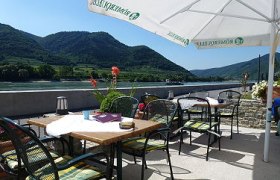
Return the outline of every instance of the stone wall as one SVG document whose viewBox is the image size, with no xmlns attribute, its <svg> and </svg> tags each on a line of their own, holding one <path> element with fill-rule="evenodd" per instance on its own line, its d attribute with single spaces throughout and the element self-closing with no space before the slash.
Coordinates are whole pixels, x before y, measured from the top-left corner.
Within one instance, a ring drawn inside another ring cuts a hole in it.
<svg viewBox="0 0 280 180">
<path fill-rule="evenodd" d="M 239 113 L 239 126 L 242 127 L 258 128 L 263 129 L 265 128 L 266 114 L 266 104 L 265 104 L 258 100 L 250 100 L 242 99 L 240 100 Z M 224 118 L 220 120 L 222 124 L 230 124 L 230 119 L 226 119 Z M 276 127 L 274 121 L 272 121 L 271 126 L 272 124 L 272 128 L 274 128 Z M 230 111 L 230 108 L 233 108 L 231 107 L 229 107 L 224 110 L 226 111 Z M 234 126 L 236 126 L 236 119 L 234 119 Z"/>
<path fill-rule="evenodd" d="M 24 116 L 48 113 L 56 112 L 56 102 L 58 96 L 65 96 L 68 101 L 68 110 L 73 111 L 85 109 L 91 109 L 98 108 L 99 104 L 92 93 L 93 89 L 82 89 L 78 90 L 45 90 L 23 91 L 0 91 L 0 115 L 9 117 L 16 116 Z M 147 93 L 154 94 L 162 98 L 168 98 L 168 92 L 172 90 L 175 96 L 186 94 L 193 91 L 210 91 L 228 89 L 237 88 L 241 88 L 241 84 L 222 84 L 183 86 L 162 86 L 142 87 L 138 87 L 134 96 L 138 99 L 147 92 Z M 129 94 L 130 88 L 118 88 L 118 90 L 126 94 Z M 212 93 L 213 97 L 217 97 L 217 94 Z M 108 91 L 105 89 L 100 89 L 100 91 Z"/>
</svg>

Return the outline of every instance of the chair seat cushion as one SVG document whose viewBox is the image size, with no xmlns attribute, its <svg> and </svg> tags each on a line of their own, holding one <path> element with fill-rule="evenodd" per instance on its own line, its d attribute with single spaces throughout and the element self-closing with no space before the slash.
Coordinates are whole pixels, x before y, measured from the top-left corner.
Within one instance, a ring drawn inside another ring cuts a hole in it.
<svg viewBox="0 0 280 180">
<path fill-rule="evenodd" d="M 154 116 L 150 119 L 148 120 L 151 121 L 158 122 L 162 124 L 166 124 L 167 122 L 166 116 L 160 114 L 157 114 L 153 115 Z"/>
<path fill-rule="evenodd" d="M 193 120 L 189 120 L 191 121 L 187 121 L 184 125 L 184 128 L 187 129 L 188 129 L 199 132 L 204 132 L 210 129 L 211 129 L 209 122 L 199 121 Z M 218 122 L 212 122 L 211 126 L 213 127 L 214 126 L 218 124 Z"/>
<path fill-rule="evenodd" d="M 123 141 L 122 146 L 122 147 L 123 152 L 130 154 L 132 154 L 138 156 L 142 156 L 144 148 L 144 143 L 145 145 L 146 138 L 142 137 L 134 137 L 136 138 L 131 138 L 127 140 Z M 166 146 L 162 140 L 158 140 L 150 139 L 149 140 L 147 144 L 146 153 L 151 151 L 165 149 L 166 147 Z"/>
<path fill-rule="evenodd" d="M 17 157 L 16 152 L 15 150 L 12 150 L 8 151 L 2 154 L 3 158 L 4 156 L 5 162 L 11 170 L 17 170 L 18 166 L 18 161 Z M 39 153 L 43 153 L 42 151 L 38 151 L 35 149 L 39 147 L 37 146 L 38 147 L 34 147 L 34 148 L 31 152 L 30 150 L 28 156 L 32 157 L 33 156 L 37 158 L 42 157 L 42 154 Z M 55 159 L 59 157 L 58 153 L 53 150 L 50 148 L 48 148 L 49 151 L 52 157 Z M 21 164 L 23 167 L 23 162 Z M 32 159 L 34 158 L 29 158 Z"/>
<path fill-rule="evenodd" d="M 102 171 L 98 168 L 90 165 L 84 162 L 80 162 L 66 169 L 58 171 L 59 179 L 62 180 L 75 180 L 80 179 L 78 180 L 85 179 L 97 179 L 104 176 L 105 175 L 103 171 Z M 42 174 L 41 179 L 53 179 L 53 174 L 49 175 L 44 175 L 46 171 L 47 167 L 43 167 L 39 169 L 35 172 L 38 175 Z M 68 156 L 65 156 L 55 159 L 55 163 L 58 165 L 62 165 L 72 159 L 72 157 Z M 33 178 L 29 176 L 25 179 L 30 180 Z"/>
<path fill-rule="evenodd" d="M 190 109 L 187 111 L 189 114 L 201 114 L 203 111 L 202 110 Z"/>
<path fill-rule="evenodd" d="M 222 112 L 220 112 L 220 117 L 232 117 L 234 115 L 232 113 Z"/>
</svg>

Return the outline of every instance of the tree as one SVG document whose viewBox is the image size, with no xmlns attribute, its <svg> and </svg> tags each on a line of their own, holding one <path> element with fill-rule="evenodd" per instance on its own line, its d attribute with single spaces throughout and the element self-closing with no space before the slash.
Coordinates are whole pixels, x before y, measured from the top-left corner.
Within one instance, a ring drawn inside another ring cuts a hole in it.
<svg viewBox="0 0 280 180">
<path fill-rule="evenodd" d="M 94 79 L 98 79 L 99 77 L 98 73 L 95 71 L 93 71 L 90 73 L 91 75 Z"/>
<path fill-rule="evenodd" d="M 1 68 L 2 70 L 1 75 L 3 80 L 6 81 L 17 81 L 18 79 L 18 70 L 17 66 L 13 65 L 5 65 Z"/>
<path fill-rule="evenodd" d="M 18 72 L 18 76 L 20 81 L 24 81 L 28 80 L 29 76 L 29 74 L 28 70 L 24 69 L 19 69 Z"/>
<path fill-rule="evenodd" d="M 45 64 L 44 65 L 40 65 L 38 68 L 38 72 L 40 77 L 44 79 L 52 79 L 52 78 L 55 74 L 55 70 L 51 65 Z"/>
<path fill-rule="evenodd" d="M 69 77 L 73 77 L 74 71 L 73 72 L 73 67 L 69 66 L 62 66 L 60 67 L 59 68 L 59 73 L 60 77 L 66 78 Z"/>
</svg>

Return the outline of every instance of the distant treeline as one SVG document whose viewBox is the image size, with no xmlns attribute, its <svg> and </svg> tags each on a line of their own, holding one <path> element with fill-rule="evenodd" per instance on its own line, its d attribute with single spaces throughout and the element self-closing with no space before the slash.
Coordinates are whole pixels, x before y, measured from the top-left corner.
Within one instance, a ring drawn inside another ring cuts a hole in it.
<svg viewBox="0 0 280 180">
<path fill-rule="evenodd" d="M 82 80 L 87 79 L 91 76 L 96 79 L 100 79 L 107 80 L 112 78 L 111 73 L 108 69 L 96 69 L 87 67 L 71 66 L 53 66 L 48 64 L 44 64 L 33 66 L 27 64 L 19 63 L 14 64 L 6 63 L 2 63 L 0 66 L 0 81 L 9 81 L 14 82 L 21 81 L 40 80 L 38 79 L 47 80 L 59 80 L 63 79 L 70 80 Z M 117 79 L 120 81 L 127 81 L 134 82 L 132 81 L 145 82 L 160 82 L 164 81 L 168 79 L 172 81 L 189 82 L 198 81 L 222 81 L 225 79 L 219 77 L 201 78 L 195 78 L 192 76 L 188 76 L 183 73 L 176 73 L 164 72 L 164 71 L 156 73 L 148 71 L 144 73 L 143 72 L 127 71 L 122 71 Z"/>
</svg>

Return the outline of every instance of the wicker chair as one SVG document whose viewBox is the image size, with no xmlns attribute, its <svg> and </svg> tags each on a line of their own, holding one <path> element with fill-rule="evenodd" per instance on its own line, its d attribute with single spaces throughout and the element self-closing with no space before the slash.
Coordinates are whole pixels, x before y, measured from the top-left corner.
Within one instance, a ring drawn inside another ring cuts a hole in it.
<svg viewBox="0 0 280 180">
<path fill-rule="evenodd" d="M 160 99 L 160 97 L 155 95 L 146 93 L 145 95 L 141 96 L 141 103 L 144 103 L 145 106 L 150 102 L 157 99 Z"/>
<path fill-rule="evenodd" d="M 218 118 L 218 122 L 213 121 L 214 118 L 212 118 L 211 109 L 209 102 L 206 99 L 197 97 L 184 97 L 178 99 L 178 114 L 181 122 L 183 122 L 183 126 L 179 129 L 181 130 L 180 136 L 179 151 L 179 155 L 181 151 L 181 146 L 183 142 L 183 131 L 189 131 L 190 133 L 190 146 L 192 143 L 192 132 L 196 132 L 204 134 L 208 134 L 208 140 L 207 149 L 206 160 L 208 161 L 209 148 L 210 146 L 211 135 L 214 135 L 218 137 L 219 145 L 219 151 L 220 149 L 220 140 L 221 136 L 220 129 L 220 122 Z M 192 117 L 185 122 L 184 122 L 183 117 L 186 112 L 188 115 L 188 110 L 193 108 L 194 107 L 203 108 L 203 114 L 198 118 L 194 118 Z M 217 129 L 217 132 L 215 132 L 215 129 Z"/>
<path fill-rule="evenodd" d="M 78 179 L 99 179 L 108 176 L 109 165 L 106 166 L 106 171 L 103 171 L 96 167 L 92 166 L 85 162 L 85 160 L 92 160 L 97 162 L 96 157 L 100 156 L 105 157 L 108 163 L 108 159 L 106 155 L 102 153 L 94 154 L 90 153 L 74 158 L 67 156 L 59 157 L 54 160 L 46 146 L 33 134 L 25 128 L 15 123 L 11 120 L 4 117 L 0 117 L 0 126 L 8 133 L 15 148 L 17 159 L 22 159 L 18 163 L 18 167 L 20 170 L 24 166 L 25 169 L 28 176 L 26 179 Z M 22 134 L 30 139 L 27 141 L 23 141 L 14 130 L 9 127 L 13 127 Z M 27 176 L 23 172 L 19 172 L 18 177 L 22 177 Z"/>
<path fill-rule="evenodd" d="M 138 107 L 138 103 L 139 103 L 137 99 L 133 97 L 129 96 L 122 96 L 117 98 L 113 101 L 111 106 L 109 112 L 114 113 L 122 113 L 120 114 L 124 117 L 127 117 L 134 118 L 136 111 Z"/>
<path fill-rule="evenodd" d="M 6 173 L 12 176 L 17 176 L 19 177 L 20 172 L 25 172 L 23 164 L 22 167 L 19 167 L 18 162 L 17 156 L 15 148 L 7 131 L 0 127 L 1 131 L 0 137 L 5 137 L 7 140 L 0 143 L 2 144 L 0 157 L 1 161 L 0 160 L 1 169 Z M 65 148 L 65 144 L 67 147 L 69 153 L 69 145 L 67 141 L 63 138 L 62 137 L 58 138 L 54 137 L 46 136 L 40 139 L 45 146 L 46 146 L 50 153 L 53 159 L 55 159 L 59 157 L 59 155 L 64 155 L 66 151 Z M 22 142 L 26 143 L 30 141 L 30 137 L 27 136 L 16 128 L 16 127 L 12 125 L 11 124 L 10 129 L 14 131 L 18 137 L 22 140 Z M 58 142 L 60 143 L 62 148 L 60 153 L 58 152 L 48 146 L 49 143 L 56 143 L 54 142 Z M 31 128 L 29 124 L 22 124 L 21 127 L 25 129 L 31 133 L 35 136 L 37 136 L 36 132 Z M 35 153 L 31 155 L 34 156 L 39 155 Z"/>
<path fill-rule="evenodd" d="M 205 99 L 207 97 L 209 97 L 209 92 L 205 91 L 200 91 L 196 92 L 192 92 L 188 94 L 188 97 L 197 97 Z M 188 111 L 188 119 L 192 118 L 191 117 L 191 115 L 200 115 L 202 119 L 203 112 L 204 110 L 204 108 L 197 107 L 199 108 L 193 108 L 189 110 Z"/>
<path fill-rule="evenodd" d="M 170 158 L 169 149 L 169 143 L 170 127 L 174 116 L 177 109 L 177 104 L 168 100 L 162 99 L 158 99 L 148 103 L 144 111 L 144 118 L 148 120 L 155 121 L 162 123 L 162 128 L 156 130 L 146 134 L 146 136 L 144 136 L 133 138 L 123 141 L 122 146 L 122 151 L 127 154 L 134 156 L 134 160 L 136 164 L 136 161 L 135 157 L 142 157 L 142 163 L 141 180 L 145 179 L 144 178 L 144 167 L 147 168 L 146 162 L 145 158 L 146 154 L 156 150 L 165 150 L 167 154 L 171 175 L 171 179 L 174 179 L 173 174 Z"/>
</svg>

